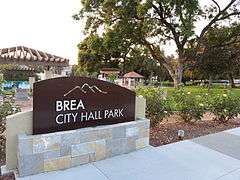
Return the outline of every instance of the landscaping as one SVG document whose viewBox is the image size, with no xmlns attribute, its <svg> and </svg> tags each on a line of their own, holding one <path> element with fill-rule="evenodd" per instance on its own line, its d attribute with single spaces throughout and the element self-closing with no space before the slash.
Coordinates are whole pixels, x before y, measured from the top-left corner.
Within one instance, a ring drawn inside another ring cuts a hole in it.
<svg viewBox="0 0 240 180">
<path fill-rule="evenodd" d="M 151 121 L 150 141 L 153 146 L 157 146 L 179 141 L 178 131 L 182 129 L 185 133 L 184 139 L 189 139 L 208 134 L 213 133 L 240 126 L 238 115 L 240 111 L 240 89 L 230 89 L 219 87 L 209 89 L 207 88 L 196 86 L 190 86 L 188 87 L 183 87 L 179 89 L 169 88 L 143 87 L 138 87 L 136 90 L 137 94 L 146 98 L 147 104 L 147 116 Z"/>
<path fill-rule="evenodd" d="M 138 86 L 136 89 L 136 95 L 146 97 L 147 104 L 146 115 L 151 120 L 150 139 L 150 144 L 154 146 L 159 146 L 179 141 L 178 131 L 182 129 L 185 133 L 184 139 L 189 139 L 237 127 L 240 127 L 240 122 L 237 117 L 240 110 L 240 89 L 236 88 L 226 88 L 219 86 L 211 88 L 196 86 L 187 86 L 177 89 L 170 87 L 163 88 L 150 86 Z M 22 110 L 32 108 L 32 98 L 28 101 L 19 101 L 15 102 Z M 1 163 L 4 164 L 5 160 L 5 145 L 3 136 L 1 136 Z M 4 129 L 0 131 L 4 133 Z M 3 111 L 5 108 L 2 105 Z"/>
<path fill-rule="evenodd" d="M 45 1 L 23 2 L 2 2 L 2 24 L 6 24 L 2 32 L 0 57 L 0 180 L 27 179 L 92 179 L 106 180 L 119 179 L 133 180 L 176 179 L 203 179 L 207 180 L 226 179 L 240 179 L 240 25 L 240 0 L 93 0 L 82 0 L 57 2 Z M 42 48 L 44 52 L 24 45 L 5 47 L 13 41 L 26 43 L 30 46 Z M 38 25 L 43 22 L 45 26 Z"/>
<path fill-rule="evenodd" d="M 6 121 L 6 116 L 16 113 L 20 111 L 20 108 L 17 106 L 15 104 L 13 100 L 8 99 L 4 101 L 0 104 L 0 165 L 4 165 L 5 163 L 5 148 L 6 144 L 5 144 L 6 139 L 5 135 L 6 125 L 5 119 Z"/>
<path fill-rule="evenodd" d="M 87 19 L 84 32 L 88 35 L 78 45 L 78 63 L 73 70 L 74 75 L 88 74 L 93 76 L 104 68 L 117 68 L 120 72 L 118 76 L 119 80 L 128 72 L 134 71 L 144 77 L 143 86 L 137 87 L 136 92 L 147 99 L 147 116 L 151 121 L 151 144 L 158 145 L 174 142 L 178 140 L 177 134 L 179 130 L 184 130 L 185 134 L 184 139 L 212 133 L 239 126 L 237 118 L 240 111 L 240 89 L 236 88 L 240 83 L 240 45 L 239 40 L 240 24 L 234 20 L 239 14 L 239 0 L 228 1 L 226 6 L 217 1 L 210 1 L 203 5 L 201 1 L 160 1 L 120 1 L 108 2 L 102 1 L 97 4 L 84 0 L 83 6 L 73 17 L 76 21 L 81 21 L 83 17 Z M 98 33 L 102 26 L 105 27 L 102 34 Z"/>
</svg>

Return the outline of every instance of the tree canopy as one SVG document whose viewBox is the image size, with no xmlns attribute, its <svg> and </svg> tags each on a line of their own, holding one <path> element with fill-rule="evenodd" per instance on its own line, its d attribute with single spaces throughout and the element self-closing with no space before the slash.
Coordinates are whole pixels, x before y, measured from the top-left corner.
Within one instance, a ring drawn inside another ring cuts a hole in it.
<svg viewBox="0 0 240 180">
<path fill-rule="evenodd" d="M 124 43 L 118 36 L 107 33 L 100 37 L 99 35 L 92 34 L 85 38 L 78 46 L 79 51 L 78 52 L 78 65 L 74 67 L 74 75 L 90 75 L 95 76 L 99 72 L 101 68 L 108 68 L 106 67 L 115 68 L 119 68 L 123 74 L 128 72 L 133 71 L 137 72 L 141 74 L 146 78 L 149 78 L 153 76 L 157 76 L 162 79 L 168 78 L 168 74 L 165 69 L 166 68 L 160 67 L 160 64 L 149 56 L 149 50 L 141 46 L 136 46 L 132 47 Z"/>
<path fill-rule="evenodd" d="M 127 49 L 132 46 L 140 45 L 148 49 L 153 59 L 157 61 L 166 68 L 173 79 L 176 87 L 181 81 L 184 67 L 189 58 L 189 57 L 194 58 L 199 50 L 203 41 L 205 35 L 211 28 L 211 27 L 220 25 L 227 20 L 229 24 L 235 23 L 236 20 L 240 13 L 239 8 L 240 0 L 228 0 L 226 6 L 223 7 L 219 4 L 220 0 L 209 0 L 209 5 L 202 7 L 200 5 L 200 0 L 117 0 L 81 0 L 83 6 L 79 13 L 72 16 L 77 20 L 86 18 L 85 33 L 88 34 L 95 34 L 99 33 L 99 30 L 105 33 L 109 33 L 115 35 L 112 37 L 120 37 L 120 40 L 126 44 Z M 162 45 L 171 42 L 175 44 L 177 48 L 177 54 L 178 56 L 174 61 L 164 55 Z M 200 34 L 196 34 L 195 29 L 195 22 L 201 19 L 204 19 L 208 21 L 207 25 L 202 28 Z M 125 51 L 119 50 L 121 52 Z"/>
<path fill-rule="evenodd" d="M 233 77 L 239 77 L 240 61 L 240 25 L 234 25 L 231 27 L 211 28 L 205 36 L 203 40 L 202 51 L 199 56 L 199 60 L 197 63 L 197 69 L 204 77 L 209 79 L 219 77 L 224 78 L 228 78 L 230 82 L 231 86 L 234 86 Z"/>
</svg>

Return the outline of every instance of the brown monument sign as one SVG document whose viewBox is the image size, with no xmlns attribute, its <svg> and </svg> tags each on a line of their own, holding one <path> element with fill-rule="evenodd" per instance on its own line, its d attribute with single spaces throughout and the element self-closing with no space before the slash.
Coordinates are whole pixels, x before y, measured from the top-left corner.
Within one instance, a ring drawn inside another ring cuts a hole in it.
<svg viewBox="0 0 240 180">
<path fill-rule="evenodd" d="M 131 121 L 135 120 L 135 93 L 132 91 L 114 84 L 96 79 L 83 77 L 65 77 L 61 78 L 57 78 L 41 81 L 34 84 L 33 99 L 33 134 L 40 134 L 61 131 L 69 130 L 93 126 L 114 124 Z"/>
</svg>

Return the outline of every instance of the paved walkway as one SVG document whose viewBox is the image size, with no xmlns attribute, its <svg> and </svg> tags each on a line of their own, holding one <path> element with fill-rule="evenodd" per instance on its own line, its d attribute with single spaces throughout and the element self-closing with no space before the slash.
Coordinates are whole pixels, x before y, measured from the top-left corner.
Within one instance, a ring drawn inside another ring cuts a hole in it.
<svg viewBox="0 0 240 180">
<path fill-rule="evenodd" d="M 65 170 L 36 175 L 23 178 L 16 178 L 20 180 L 76 180 L 80 179 L 85 180 L 240 180 L 240 128 L 230 130 L 194 139 L 168 145 L 157 147 L 149 147 L 129 154 L 118 156 L 94 163 Z"/>
</svg>

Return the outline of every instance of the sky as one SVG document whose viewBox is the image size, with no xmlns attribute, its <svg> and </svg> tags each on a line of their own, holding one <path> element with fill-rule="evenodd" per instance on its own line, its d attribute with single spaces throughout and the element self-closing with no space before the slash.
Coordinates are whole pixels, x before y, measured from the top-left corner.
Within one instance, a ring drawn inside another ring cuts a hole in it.
<svg viewBox="0 0 240 180">
<path fill-rule="evenodd" d="M 80 0 L 0 0 L 0 44 L 0 48 L 5 48 L 17 46 L 25 46 L 31 48 L 37 49 L 43 51 L 56 55 L 70 59 L 70 63 L 72 64 L 77 62 L 77 45 L 84 37 L 82 31 L 84 25 L 79 22 L 77 22 L 72 19 L 72 15 L 78 12 L 81 6 L 80 4 Z"/>
<path fill-rule="evenodd" d="M 43 51 L 59 56 L 70 59 L 70 64 L 73 64 L 77 63 L 77 44 L 84 39 L 83 30 L 84 26 L 84 22 L 75 21 L 72 19 L 72 15 L 78 12 L 81 7 L 80 0 L 0 0 L 0 48 L 5 48 L 17 46 L 24 46 Z M 175 53 L 175 48 L 173 44 L 168 44 L 165 47 L 165 53 L 168 55 Z M 198 22 L 197 26 L 199 31 L 205 22 Z M 210 0 L 201 0 L 201 5 L 206 4 Z M 222 5 L 226 4 L 227 0 L 219 0 Z"/>
</svg>

